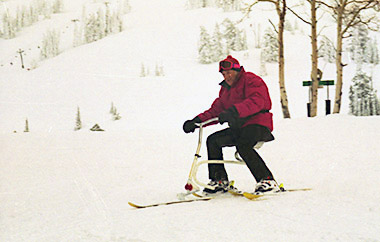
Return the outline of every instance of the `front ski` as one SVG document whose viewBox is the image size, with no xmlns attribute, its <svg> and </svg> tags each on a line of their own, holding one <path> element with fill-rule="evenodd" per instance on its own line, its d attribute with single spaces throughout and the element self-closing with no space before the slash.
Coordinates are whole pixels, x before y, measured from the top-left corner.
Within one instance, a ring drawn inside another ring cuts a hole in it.
<svg viewBox="0 0 380 242">
<path fill-rule="evenodd" d="M 130 202 L 128 202 L 129 205 L 135 208 L 142 209 L 140 208 L 145 208 L 161 206 L 168 205 L 176 204 L 189 202 L 202 201 L 207 201 L 212 199 L 212 197 L 201 197 L 197 198 L 184 200 L 180 200 L 165 202 L 156 203 L 145 205 L 140 205 Z"/>
<path fill-rule="evenodd" d="M 248 199 L 251 200 L 257 200 L 265 196 L 273 196 L 289 192 L 304 191 L 309 191 L 312 189 L 310 188 L 289 189 L 286 189 L 286 190 L 282 188 L 279 192 L 274 193 L 262 194 L 258 194 L 241 191 L 229 191 L 232 195 L 239 196 L 243 196 Z"/>
</svg>

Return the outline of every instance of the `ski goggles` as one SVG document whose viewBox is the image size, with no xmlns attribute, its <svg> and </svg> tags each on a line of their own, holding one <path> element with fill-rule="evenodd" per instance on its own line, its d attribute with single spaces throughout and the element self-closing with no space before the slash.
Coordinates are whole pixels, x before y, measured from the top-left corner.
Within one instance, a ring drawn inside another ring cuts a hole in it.
<svg viewBox="0 0 380 242">
<path fill-rule="evenodd" d="M 224 60 L 219 62 L 219 72 L 230 70 L 234 68 L 240 68 L 240 65 L 236 63 L 234 63 L 228 60 Z"/>
</svg>

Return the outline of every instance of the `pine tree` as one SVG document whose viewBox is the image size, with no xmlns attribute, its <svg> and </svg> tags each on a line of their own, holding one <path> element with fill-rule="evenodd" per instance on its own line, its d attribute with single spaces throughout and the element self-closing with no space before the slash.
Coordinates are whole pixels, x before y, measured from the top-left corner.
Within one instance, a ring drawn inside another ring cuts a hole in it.
<svg viewBox="0 0 380 242">
<path fill-rule="evenodd" d="M 319 57 L 323 58 L 326 62 L 330 63 L 334 63 L 335 61 L 335 49 L 333 44 L 327 37 L 323 37 L 320 42 L 320 46 L 318 52 Z"/>
<path fill-rule="evenodd" d="M 103 10 L 104 9 L 99 8 L 96 15 L 96 18 L 94 31 L 97 38 L 95 39 L 98 40 L 99 40 L 103 38 L 108 34 L 106 31 L 106 15 Z"/>
<path fill-rule="evenodd" d="M 76 123 L 76 125 L 74 129 L 76 131 L 80 130 L 82 127 L 82 123 L 81 119 L 80 110 L 78 106 L 77 108 Z"/>
<path fill-rule="evenodd" d="M 220 28 L 219 24 L 216 24 L 215 27 L 213 35 L 211 39 L 211 46 L 210 46 L 212 54 L 212 58 L 213 62 L 216 62 L 222 59 L 225 55 L 223 45 L 223 36 L 220 30 Z"/>
<path fill-rule="evenodd" d="M 234 42 L 234 51 L 238 51 L 247 50 L 248 48 L 247 40 L 246 35 L 246 34 L 245 30 L 239 30 L 237 27 L 236 30 L 236 36 Z"/>
<path fill-rule="evenodd" d="M 260 76 L 265 76 L 267 75 L 266 64 L 265 58 L 263 54 L 263 51 L 261 51 L 260 54 Z"/>
<path fill-rule="evenodd" d="M 380 115 L 379 102 L 376 92 L 372 86 L 372 78 L 359 69 L 352 81 L 352 85 L 350 86 L 349 97 L 350 103 L 349 105 L 350 113 L 356 116 Z"/>
<path fill-rule="evenodd" d="M 115 103 L 111 102 L 111 107 L 109 112 L 112 114 L 114 113 L 114 108 L 115 110 L 114 104 Z"/>
<path fill-rule="evenodd" d="M 116 121 L 116 120 L 120 120 L 121 118 L 120 114 L 118 113 L 117 109 L 114 105 L 112 101 L 111 106 L 110 113 L 111 113 L 113 117 L 111 118 Z"/>
<path fill-rule="evenodd" d="M 129 0 L 123 0 L 122 4 L 123 5 L 119 8 L 122 9 L 122 13 L 125 14 L 130 13 L 132 8 L 131 7 L 130 2 L 129 4 Z"/>
<path fill-rule="evenodd" d="M 155 76 L 164 76 L 164 73 L 163 66 L 157 63 L 156 62 L 155 69 Z"/>
<path fill-rule="evenodd" d="M 243 30 L 239 33 L 241 33 L 241 42 L 242 50 L 248 50 L 248 48 L 247 35 L 245 30 Z"/>
<path fill-rule="evenodd" d="M 63 11 L 63 0 L 55 0 L 53 3 L 52 8 L 52 12 L 55 13 L 59 13 Z"/>
<path fill-rule="evenodd" d="M 380 61 L 379 58 L 379 52 L 378 48 L 377 39 L 373 39 L 372 41 L 368 42 L 368 63 L 375 65 L 378 65 Z"/>
<path fill-rule="evenodd" d="M 360 66 L 364 63 L 368 63 L 368 55 L 370 51 L 368 49 L 368 42 L 370 42 L 370 39 L 367 26 L 363 24 L 359 24 L 353 29 L 352 33 L 353 37 L 349 46 L 349 51 L 351 54 L 351 60 L 356 61 L 354 62 Z"/>
<path fill-rule="evenodd" d="M 200 63 L 204 64 L 208 64 L 213 62 L 213 55 L 211 49 L 211 38 L 206 29 L 202 26 L 200 27 L 201 29 L 200 38 L 198 46 L 199 60 Z"/>
<path fill-rule="evenodd" d="M 146 71 L 144 63 L 141 63 L 140 76 L 141 77 L 146 77 L 147 75 L 147 71 Z"/>
<path fill-rule="evenodd" d="M 24 132 L 29 132 L 29 128 L 28 119 L 26 119 L 25 124 L 25 128 Z"/>
<path fill-rule="evenodd" d="M 254 41 L 255 45 L 254 43 L 255 48 L 261 48 L 261 26 L 259 22 L 257 25 L 255 24 L 253 29 L 254 35 Z"/>
<path fill-rule="evenodd" d="M 98 40 L 98 37 L 96 33 L 96 29 L 95 29 L 97 24 L 96 23 L 97 20 L 95 15 L 94 14 L 90 14 L 85 20 L 84 34 L 85 42 L 86 43 L 90 43 L 95 41 Z"/>
<path fill-rule="evenodd" d="M 262 46 L 262 50 L 265 62 L 277 62 L 278 60 L 278 50 L 279 46 L 276 34 L 271 28 L 267 28 L 264 33 Z"/>
<path fill-rule="evenodd" d="M 16 30 L 15 21 L 7 12 L 5 13 L 4 13 L 2 17 L 3 27 L 3 35 L 6 39 L 10 39 L 15 37 L 16 35 Z"/>
<path fill-rule="evenodd" d="M 236 51 L 236 44 L 235 44 L 238 32 L 236 31 L 238 31 L 234 24 L 230 19 L 226 18 L 223 22 L 223 26 L 225 27 L 224 36 L 225 40 L 226 38 L 227 49 Z"/>
<path fill-rule="evenodd" d="M 221 8 L 226 12 L 235 11 L 239 11 L 241 10 L 241 6 L 242 2 L 241 0 L 220 0 L 218 1 L 217 1 L 216 5 Z"/>
<path fill-rule="evenodd" d="M 41 59 L 44 59 L 53 57 L 58 55 L 59 54 L 60 34 L 58 31 L 54 30 L 48 30 L 44 35 L 40 52 Z"/>
</svg>

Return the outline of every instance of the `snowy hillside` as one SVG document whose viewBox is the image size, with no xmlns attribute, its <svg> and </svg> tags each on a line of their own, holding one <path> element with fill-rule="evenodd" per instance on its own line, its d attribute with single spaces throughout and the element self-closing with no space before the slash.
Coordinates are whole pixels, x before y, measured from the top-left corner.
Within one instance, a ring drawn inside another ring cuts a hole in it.
<svg viewBox="0 0 380 242">
<path fill-rule="evenodd" d="M 1 201 L 0 206 L 1 214 L 0 241 L 305 241 L 379 241 L 380 209 L 379 205 L 380 197 L 376 183 L 380 173 L 378 117 L 358 118 L 340 115 L 310 119 L 304 118 L 279 122 L 275 133 L 276 141 L 266 144 L 260 151 L 277 178 L 289 188 L 312 188 L 312 191 L 285 194 L 255 202 L 242 198 L 226 197 L 210 201 L 136 210 L 128 206 L 127 201 L 143 204 L 177 199 L 176 194 L 183 191 L 195 149 L 197 136 L 183 134 L 179 131 L 158 129 L 148 132 L 139 130 L 126 132 L 80 133 L 66 132 L 53 135 L 49 133 L 9 134 L 0 136 L 1 147 Z M 227 165 L 230 178 L 235 179 L 237 186 L 242 189 L 253 189 L 254 181 L 246 167 Z M 206 182 L 206 170 L 201 168 L 199 178 Z M 233 150 L 227 150 L 227 157 L 232 157 Z M 206 157 L 205 148 L 201 154 Z"/>
<path fill-rule="evenodd" d="M 182 123 L 208 108 L 218 93 L 222 76 L 217 71 L 217 64 L 200 65 L 197 60 L 197 47 L 200 25 L 211 29 L 227 17 L 237 21 L 242 15 L 238 12 L 227 13 L 215 8 L 185 10 L 185 1 L 130 1 L 132 11 L 125 15 L 125 31 L 89 44 L 72 48 L 71 19 L 81 17 L 83 3 L 90 9 L 96 9 L 100 1 L 65 1 L 65 11 L 19 32 L 15 39 L 0 40 L 0 241 L 269 241 L 380 241 L 380 197 L 375 181 L 380 176 L 379 139 L 379 117 L 355 117 L 347 115 L 349 81 L 355 73 L 355 65 L 346 66 L 342 114 L 324 116 L 324 101 L 327 89 L 319 89 L 319 117 L 306 119 L 307 90 L 301 82 L 310 78 L 309 38 L 302 32 L 286 33 L 286 81 L 292 119 L 282 120 L 277 79 L 277 65 L 267 64 L 268 75 L 263 77 L 271 92 L 275 122 L 275 141 L 264 145 L 260 152 L 277 179 L 289 188 L 312 188 L 311 191 L 286 194 L 258 202 L 252 202 L 242 198 L 225 197 L 210 201 L 139 210 L 129 207 L 127 202 L 131 201 L 142 204 L 176 199 L 176 193 L 183 192 L 196 146 L 197 134 L 183 134 Z M 24 59 L 28 66 L 46 30 L 53 27 L 69 32 L 61 34 L 62 54 L 39 63 L 39 67 L 29 71 L 20 68 L 17 49 L 31 50 Z M 239 26 L 247 30 L 249 51 L 232 53 L 248 71 L 258 72 L 260 65 L 258 50 L 254 48 L 252 26 L 257 23 L 268 25 L 267 16 L 275 16 L 275 12 L 258 10 Z M 227 170 L 239 189 L 251 190 L 255 185 L 247 167 L 229 165 Z M 335 79 L 334 65 L 321 62 L 325 79 Z M 113 102 L 122 118 L 114 122 L 109 111 Z M 80 111 L 83 130 L 74 132 L 78 106 Z M 153 75 L 156 64 L 163 65 L 165 76 Z M 14 8 L 24 1 L 10 0 L 1 3 Z M 89 132 L 90 127 L 98 123 L 106 132 Z M 380 71 L 374 70 L 374 86 L 379 88 Z M 151 74 L 140 78 L 141 65 L 148 67 Z M 206 129 L 205 137 L 222 126 L 216 125 Z M 206 182 L 206 168 L 199 170 L 199 178 Z M 226 157 L 232 157 L 234 149 L 226 149 Z M 31 132 L 24 133 L 26 118 Z M 206 148 L 202 147 L 201 157 L 207 157 Z M 334 98 L 334 88 L 330 88 L 330 99 Z"/>
</svg>

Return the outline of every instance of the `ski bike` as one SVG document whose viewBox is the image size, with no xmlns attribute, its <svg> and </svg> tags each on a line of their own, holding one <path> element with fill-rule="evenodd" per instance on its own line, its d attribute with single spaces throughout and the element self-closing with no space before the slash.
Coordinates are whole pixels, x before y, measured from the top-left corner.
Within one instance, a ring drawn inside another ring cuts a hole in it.
<svg viewBox="0 0 380 242">
<path fill-rule="evenodd" d="M 208 188 L 213 190 L 214 188 L 198 180 L 197 175 L 198 170 L 201 165 L 206 164 L 230 164 L 245 165 L 244 161 L 239 155 L 238 151 L 235 152 L 235 156 L 236 160 L 207 160 L 199 161 L 200 155 L 199 155 L 202 143 L 203 129 L 205 125 L 215 122 L 218 122 L 218 118 L 214 118 L 196 125 L 200 128 L 199 129 L 198 144 L 191 168 L 187 182 L 185 186 L 186 192 L 177 194 L 177 195 L 180 200 L 184 200 L 186 196 L 191 194 L 196 195 L 196 193 L 202 189 L 199 187 Z M 257 150 L 257 149 L 261 148 L 265 141 L 260 141 L 252 148 Z"/>
</svg>

